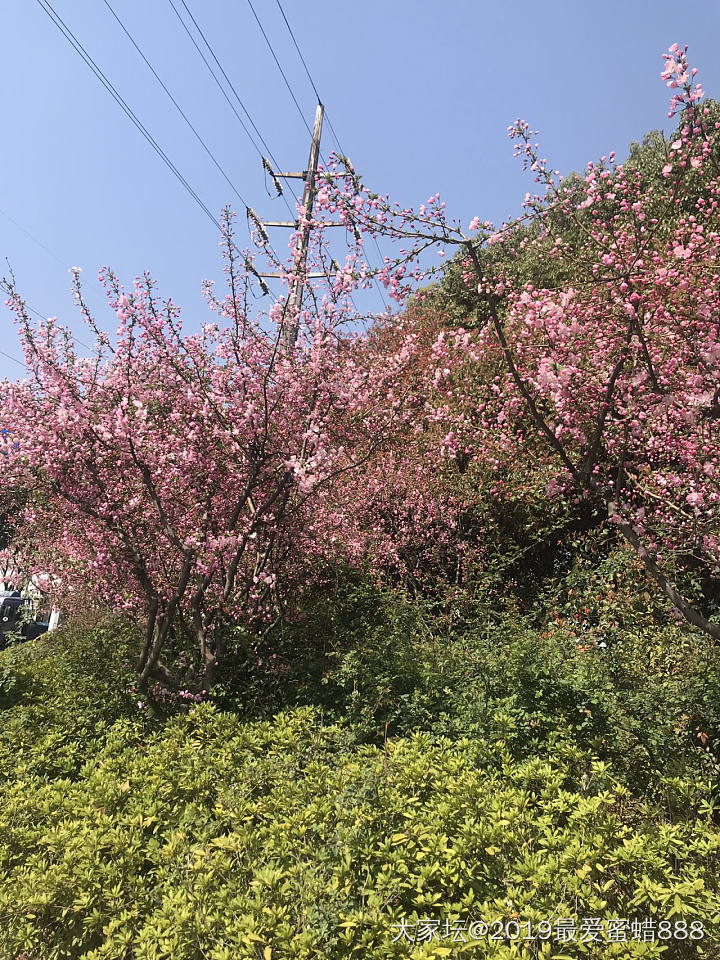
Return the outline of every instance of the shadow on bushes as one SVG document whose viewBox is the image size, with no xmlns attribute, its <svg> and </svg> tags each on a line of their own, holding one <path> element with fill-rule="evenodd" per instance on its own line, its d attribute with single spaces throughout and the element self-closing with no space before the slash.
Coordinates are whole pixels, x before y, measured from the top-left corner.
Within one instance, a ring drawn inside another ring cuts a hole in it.
<svg viewBox="0 0 720 960">
<path fill-rule="evenodd" d="M 454 628 L 444 628 L 434 611 L 377 587 L 361 575 L 343 572 L 334 583 L 307 600 L 296 623 L 272 631 L 261 643 L 237 632 L 232 638 L 223 681 L 213 695 L 217 703 L 249 717 L 268 717 L 287 707 L 311 704 L 321 709 L 329 721 L 347 724 L 358 740 L 371 743 L 421 730 L 452 737 L 468 736 L 493 742 L 502 737 L 517 758 L 550 753 L 562 744 L 586 750 L 609 762 L 637 792 L 660 786 L 660 778 L 689 775 L 718 779 L 720 769 L 720 653 L 709 641 L 683 627 L 639 626 L 605 649 L 591 642 L 578 643 L 577 636 L 562 629 L 542 630 L 525 625 L 516 615 L 481 614 Z"/>
</svg>

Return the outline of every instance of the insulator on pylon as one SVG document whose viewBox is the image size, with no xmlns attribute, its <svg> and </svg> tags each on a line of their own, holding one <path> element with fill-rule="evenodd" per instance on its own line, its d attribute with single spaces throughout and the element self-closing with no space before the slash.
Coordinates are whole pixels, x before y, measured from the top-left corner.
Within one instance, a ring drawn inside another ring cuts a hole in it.
<svg viewBox="0 0 720 960">
<path fill-rule="evenodd" d="M 249 221 L 252 221 L 259 233 L 262 239 L 265 244 L 269 243 L 269 237 L 262 222 L 252 208 L 248 207 L 247 210 L 247 216 Z"/>
<path fill-rule="evenodd" d="M 282 185 L 275 173 L 269 161 L 266 157 L 262 157 L 262 163 L 266 172 L 270 174 L 277 192 L 278 197 L 282 195 L 283 191 Z"/>
<path fill-rule="evenodd" d="M 249 273 L 251 273 L 259 282 L 263 295 L 269 295 L 270 291 L 267 285 L 252 263 L 245 257 L 245 266 Z"/>
</svg>

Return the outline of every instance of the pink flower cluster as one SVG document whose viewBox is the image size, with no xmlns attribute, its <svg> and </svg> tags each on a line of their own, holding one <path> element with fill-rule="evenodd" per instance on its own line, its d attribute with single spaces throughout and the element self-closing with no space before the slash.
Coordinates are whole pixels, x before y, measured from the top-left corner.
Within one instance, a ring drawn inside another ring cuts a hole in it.
<svg viewBox="0 0 720 960">
<path fill-rule="evenodd" d="M 669 52 L 663 55 L 665 63 L 661 76 L 669 88 L 681 91 L 672 95 L 668 116 L 672 118 L 676 115 L 678 108 L 694 106 L 703 96 L 704 92 L 702 86 L 699 82 L 693 86 L 691 78 L 695 77 L 697 73 L 697 68 L 689 68 L 687 57 L 688 46 L 681 48 L 678 43 L 673 43 L 669 48 Z"/>
</svg>

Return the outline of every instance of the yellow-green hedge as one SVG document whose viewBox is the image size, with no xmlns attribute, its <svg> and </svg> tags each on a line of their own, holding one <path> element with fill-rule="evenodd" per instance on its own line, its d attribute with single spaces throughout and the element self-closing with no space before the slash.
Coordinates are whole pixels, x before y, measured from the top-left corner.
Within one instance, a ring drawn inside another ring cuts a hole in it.
<svg viewBox="0 0 720 960">
<path fill-rule="evenodd" d="M 703 921 L 707 936 L 701 941 L 671 941 L 666 957 L 716 956 L 720 836 L 701 785 L 673 785 L 695 817 L 660 822 L 613 780 L 610 769 L 579 756 L 515 764 L 499 743 L 480 750 L 473 741 L 433 741 L 424 735 L 388 742 L 386 749 L 352 746 L 340 728 L 324 726 L 311 708 L 281 715 L 272 723 L 245 723 L 205 705 L 150 734 L 132 721 L 118 720 L 73 779 L 37 775 L 31 762 L 21 761 L 5 783 L 0 806 L 0 958 L 4 960 L 70 958 L 93 960 L 277 960 L 281 958 L 512 957 L 660 957 L 661 942 L 512 944 L 508 941 L 453 942 L 447 937 L 413 946 L 394 924 L 428 919 L 532 922 L 560 918 L 680 918 Z"/>
</svg>

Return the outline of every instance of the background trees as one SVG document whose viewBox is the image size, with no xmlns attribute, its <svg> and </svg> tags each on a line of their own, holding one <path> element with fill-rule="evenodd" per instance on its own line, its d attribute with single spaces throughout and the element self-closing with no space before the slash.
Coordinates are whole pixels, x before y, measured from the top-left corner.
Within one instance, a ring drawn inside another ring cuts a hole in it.
<svg viewBox="0 0 720 960">
<path fill-rule="evenodd" d="M 315 302 L 315 311 L 306 314 L 303 335 L 290 354 L 279 348 L 287 305 L 275 303 L 268 323 L 250 314 L 246 299 L 251 271 L 239 272 L 229 221 L 225 247 L 230 294 L 222 301 L 208 295 L 221 320 L 205 325 L 200 336 L 183 336 L 179 312 L 170 301 L 160 301 L 148 276 L 126 293 L 111 272 L 103 278 L 119 325 L 114 346 L 98 332 L 94 356 L 80 357 L 69 336 L 52 320 L 33 328 L 19 294 L 11 286 L 11 300 L 19 319 L 31 376 L 21 383 L 3 384 L 3 409 L 14 425 L 3 444 L 3 481 L 23 491 L 27 500 L 12 548 L 23 558 L 26 574 L 49 573 L 58 603 L 100 605 L 142 619 L 145 637 L 136 662 L 141 685 L 154 678 L 176 687 L 180 681 L 163 658 L 177 662 L 190 641 L 201 666 L 198 683 L 210 687 L 224 649 L 225 628 L 236 622 L 258 635 L 292 607 L 293 594 L 319 577 L 322 561 L 359 556 L 363 546 L 331 491 L 395 440 L 415 414 L 407 401 L 422 340 L 414 335 L 399 338 L 380 355 L 343 329 L 345 318 L 332 298 Z"/>
</svg>

